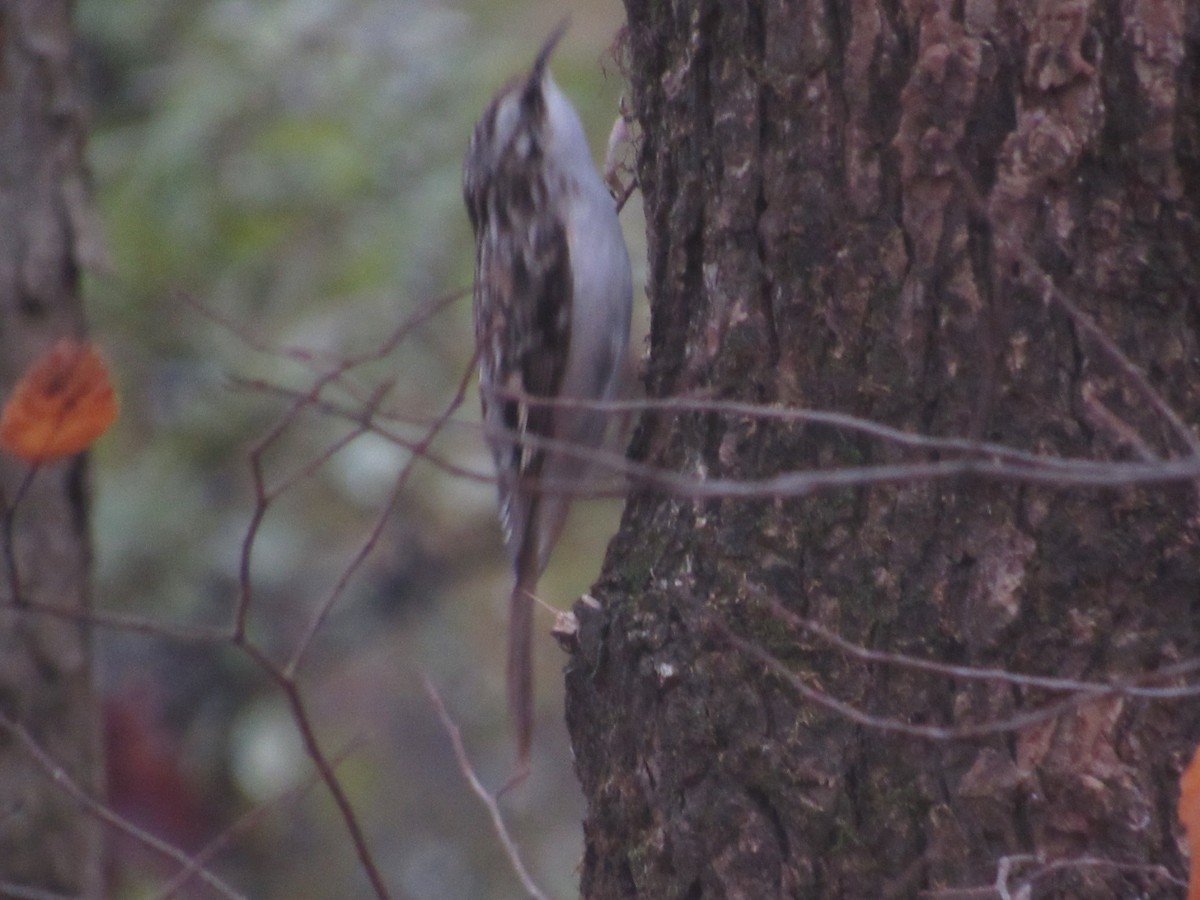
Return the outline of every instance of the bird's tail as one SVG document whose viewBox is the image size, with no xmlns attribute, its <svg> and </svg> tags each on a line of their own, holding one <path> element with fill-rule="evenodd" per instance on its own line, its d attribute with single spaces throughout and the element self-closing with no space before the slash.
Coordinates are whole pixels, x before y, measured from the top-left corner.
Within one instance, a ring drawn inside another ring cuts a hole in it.
<svg viewBox="0 0 1200 900">
<path fill-rule="evenodd" d="M 533 729 L 532 623 L 536 576 L 523 575 L 519 572 L 510 598 L 507 672 L 507 688 L 509 712 L 517 738 L 517 771 L 522 772 L 527 769 Z"/>
</svg>

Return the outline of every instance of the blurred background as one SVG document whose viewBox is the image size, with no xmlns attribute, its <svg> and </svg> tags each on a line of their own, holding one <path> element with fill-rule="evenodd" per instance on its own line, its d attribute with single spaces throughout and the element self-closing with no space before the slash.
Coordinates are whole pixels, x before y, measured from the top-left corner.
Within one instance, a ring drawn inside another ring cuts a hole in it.
<svg viewBox="0 0 1200 900">
<path fill-rule="evenodd" d="M 252 642 L 281 664 L 294 652 L 316 609 L 337 596 L 302 660 L 297 681 L 366 832 L 367 842 L 394 896 L 420 898 L 524 897 L 482 806 L 471 794 L 420 682 L 424 674 L 437 686 L 487 787 L 503 785 L 514 758 L 503 683 L 508 574 L 491 485 L 419 463 L 391 506 L 388 500 L 410 455 L 401 443 L 370 432 L 348 440 L 355 424 L 314 407 L 290 420 L 288 391 L 306 391 L 338 360 L 375 353 L 404 320 L 471 284 L 472 241 L 460 194 L 460 166 L 471 126 L 497 88 L 527 65 L 550 30 L 567 13 L 572 23 L 552 62 L 556 78 L 580 110 L 598 161 L 625 88 L 614 45 L 624 14 L 618 2 L 445 3 L 391 0 L 80 0 L 75 10 L 93 119 L 89 150 L 98 224 L 86 238 L 85 295 L 95 336 L 110 358 L 121 396 L 122 418 L 95 451 L 97 608 L 172 625 L 229 627 L 242 586 L 242 559 L 256 507 L 251 455 L 282 421 L 288 425 L 258 457 L 270 497 L 250 548 L 248 633 Z M 98 635 L 108 743 L 111 803 L 118 811 L 190 853 L 242 818 L 210 865 L 240 890 L 254 898 L 360 897 L 371 894 L 341 818 L 313 777 L 284 694 L 233 644 L 102 628 Z M 552 617 L 540 613 L 536 638 L 538 724 L 530 779 L 502 802 L 533 878 L 553 897 L 575 896 L 583 811 L 562 719 L 562 653 L 547 635 Z M 470 299 L 464 292 L 377 360 L 354 368 L 330 397 L 359 411 L 373 398 L 395 433 L 415 440 L 450 401 L 471 358 Z M 579 505 L 539 590 L 546 601 L 566 609 L 595 577 L 620 511 L 615 501 Z M 433 446 L 439 456 L 469 469 L 488 472 L 473 381 L 463 408 Z M 172 868 L 119 840 L 112 873 L 116 898 L 154 897 Z M 645 330 L 643 227 L 636 195 L 621 214 L 635 267 L 635 356 Z M 378 539 L 360 566 L 351 568 L 382 516 Z"/>
</svg>

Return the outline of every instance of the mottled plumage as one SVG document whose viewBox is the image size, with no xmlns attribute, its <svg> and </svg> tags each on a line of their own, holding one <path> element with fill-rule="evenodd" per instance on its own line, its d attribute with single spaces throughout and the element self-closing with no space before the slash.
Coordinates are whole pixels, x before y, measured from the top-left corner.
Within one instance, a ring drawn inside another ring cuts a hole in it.
<svg viewBox="0 0 1200 900">
<path fill-rule="evenodd" d="M 562 449 L 521 442 L 522 435 L 581 447 L 586 452 L 603 444 L 607 414 L 575 406 L 539 404 L 513 395 L 591 402 L 614 397 L 627 347 L 632 292 L 629 263 L 613 201 L 595 169 L 577 113 L 549 76 L 546 63 L 563 30 L 560 26 L 541 49 L 529 74 L 506 85 L 489 105 L 475 127 L 464 164 L 463 193 L 477 242 L 473 308 L 485 432 L 497 469 L 501 526 L 516 579 L 510 602 L 508 677 L 509 706 L 516 725 L 520 765 L 526 763 L 532 732 L 532 673 L 531 662 L 532 595 L 565 519 L 571 496 L 563 490 L 586 474 L 587 461 Z"/>
</svg>

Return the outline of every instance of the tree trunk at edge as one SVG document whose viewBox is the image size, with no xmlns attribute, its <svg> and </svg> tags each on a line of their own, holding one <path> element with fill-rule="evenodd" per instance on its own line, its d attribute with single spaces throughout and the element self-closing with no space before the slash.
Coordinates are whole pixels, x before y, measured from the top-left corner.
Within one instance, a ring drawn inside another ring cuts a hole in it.
<svg viewBox="0 0 1200 900">
<path fill-rule="evenodd" d="M 1018 4 L 980 0 L 654 3 L 627 0 L 632 104 L 642 130 L 638 169 L 646 206 L 652 322 L 646 383 L 651 398 L 687 395 L 844 412 L 915 433 L 988 440 L 1035 452 L 1105 461 L 1182 457 L 1189 445 L 1038 278 L 1044 274 L 1133 360 L 1184 422 L 1200 422 L 1200 10 L 1183 0 L 1087 0 Z M 635 489 L 595 592 L 601 612 L 580 608 L 579 644 L 568 666 L 567 716 L 587 804 L 584 898 L 935 897 L 994 884 L 1002 859 L 1028 853 L 1061 869 L 1018 862 L 1009 886 L 1038 870 L 1033 897 L 1179 897 L 1180 885 L 1137 864 L 1160 864 L 1185 877 L 1174 812 L 1179 772 L 1200 737 L 1200 703 L 1116 697 L 1081 705 L 1043 723 L 970 740 L 930 741 L 882 730 L 804 701 L 788 683 L 728 640 L 726 630 L 779 658 L 802 681 L 872 716 L 961 727 L 1007 718 L 1063 696 L 995 681 L 968 681 L 858 660 L 780 621 L 774 602 L 863 646 L 932 660 L 1093 681 L 1147 672 L 1200 654 L 1200 518 L 1192 485 L 1085 490 L 968 477 L 825 490 L 798 498 L 690 499 L 647 487 Z M 761 479 L 787 471 L 937 459 L 844 430 L 702 413 L 644 415 L 630 451 L 637 460 L 700 479 Z"/>
<path fill-rule="evenodd" d="M 85 191 L 83 152 L 85 124 L 69 5 L 65 0 L 5 0 L 0 3 L 0 401 L 33 360 L 63 336 L 81 336 L 84 326 L 79 291 L 78 256 Z M 11 574 L 0 559 L 0 712 L 25 728 L 69 778 L 96 796 L 102 775 L 96 698 L 92 690 L 90 633 L 86 623 L 14 609 Z M 73 897 L 102 896 L 100 829 L 33 759 L 11 733 L 0 730 L 0 885 Z M 86 461 L 79 457 L 41 467 L 18 505 L 12 537 L 21 601 L 84 613 L 89 607 L 90 555 Z M 6 499 L 13 498 L 29 466 L 0 452 L 0 486 Z"/>
</svg>

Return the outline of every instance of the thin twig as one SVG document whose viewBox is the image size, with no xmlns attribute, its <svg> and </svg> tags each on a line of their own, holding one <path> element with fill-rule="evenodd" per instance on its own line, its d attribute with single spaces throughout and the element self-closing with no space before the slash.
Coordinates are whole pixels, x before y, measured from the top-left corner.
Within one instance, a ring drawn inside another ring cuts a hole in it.
<svg viewBox="0 0 1200 900">
<path fill-rule="evenodd" d="M 357 367 L 381 359 L 391 353 L 418 328 L 470 293 L 468 289 L 459 289 L 437 297 L 425 303 L 402 321 L 383 341 L 360 355 L 348 357 L 306 348 L 286 345 L 252 333 L 241 323 L 208 306 L 188 292 L 178 292 L 176 298 L 198 313 L 221 327 L 253 350 L 275 357 L 284 357 L 314 368 L 319 364 L 333 367 L 340 374 Z"/>
<path fill-rule="evenodd" d="M 1025 263 L 1023 270 L 1047 299 L 1052 300 L 1068 314 L 1078 328 L 1092 339 L 1119 369 L 1142 396 L 1168 423 L 1177 436 L 1183 441 L 1192 457 L 1200 457 L 1200 439 L 1182 420 L 1161 394 L 1150 383 L 1144 371 L 1128 357 L 1088 313 L 1083 310 L 1059 288 L 1048 275 L 1023 251 L 1019 252 Z"/>
<path fill-rule="evenodd" d="M 1053 280 L 1024 245 L 1009 239 L 999 239 L 997 249 L 997 263 L 1019 263 L 1018 280 L 1023 281 L 1046 301 L 1052 301 L 1068 315 L 1078 329 L 1093 341 L 1159 415 L 1163 417 L 1186 447 L 1191 457 L 1200 457 L 1200 439 L 1183 421 L 1162 395 L 1150 382 L 1142 368 L 1136 364 L 1096 322 L 1094 318 L 1077 305 Z M 979 191 L 974 178 L 961 164 L 955 167 L 956 181 L 973 213 L 989 223 L 994 221 L 992 211 Z"/>
<path fill-rule="evenodd" d="M 1029 711 L 1013 715 L 1006 718 L 953 726 L 917 725 L 892 717 L 872 715 L 809 684 L 790 670 L 780 660 L 758 645 L 734 635 L 721 624 L 716 627 L 724 632 L 726 640 L 743 652 L 757 660 L 786 682 L 806 700 L 856 723 L 875 730 L 903 734 L 922 739 L 940 742 L 975 738 L 1016 731 L 1056 718 L 1064 713 L 1097 699 L 1094 694 L 1075 694 Z"/>
<path fill-rule="evenodd" d="M 94 609 L 68 608 L 38 601 L 15 602 L 12 598 L 0 598 L 0 608 L 18 609 L 24 613 L 71 621 L 83 622 L 95 626 L 150 635 L 185 642 L 221 642 L 230 640 L 230 629 L 222 627 L 181 625 L 134 616 Z"/>
<path fill-rule="evenodd" d="M 1190 482 L 1200 478 L 1200 457 L 1187 457 L 1155 462 L 1102 462 L 1035 455 L 1018 450 L 957 439 L 939 439 L 906 434 L 911 444 L 949 444 L 964 452 L 973 451 L 977 456 L 959 459 L 786 472 L 760 479 L 717 479 L 670 471 L 607 451 L 589 449 L 563 441 L 525 435 L 520 438 L 525 445 L 552 450 L 586 461 L 605 471 L 621 474 L 645 488 L 656 488 L 693 499 L 725 497 L 748 499 L 774 499 L 803 496 L 826 490 L 878 484 L 957 479 L 965 476 L 1063 488 L 1105 488 Z M 586 480 L 558 481 L 547 479 L 530 489 L 581 497 L 622 497 L 627 486 Z M 427 451 L 422 457 L 433 466 L 461 478 L 493 484 L 495 475 L 451 463 Z M 781 416 L 805 416 L 832 425 L 841 414 L 806 411 L 774 411 Z M 408 449 L 419 445 L 377 425 L 372 431 Z M 332 414 L 354 418 L 356 413 L 319 400 L 315 405 Z M 640 404 L 608 403 L 603 407 L 616 411 L 633 408 Z M 689 406 L 700 401 L 683 401 Z"/>
<path fill-rule="evenodd" d="M 374 526 L 352 560 L 344 569 L 333 589 L 318 607 L 297 644 L 292 657 L 283 672 L 290 678 L 298 671 L 305 653 L 320 626 L 325 620 L 331 608 L 344 591 L 350 579 L 376 546 L 386 524 L 397 504 L 416 462 L 424 457 L 432 443 L 464 401 L 466 391 L 474 372 L 475 356 L 471 360 L 460 380 L 456 391 L 446 408 L 413 449 L 411 457 L 404 466 L 396 479 L 388 498 L 376 519 Z M 368 427 L 370 416 L 369 410 L 364 418 L 364 429 Z"/>
<path fill-rule="evenodd" d="M 423 676 L 424 688 L 439 718 L 451 741 L 459 767 L 470 788 L 486 807 L 492 822 L 493 828 L 505 850 L 512 868 L 530 897 L 540 900 L 548 900 L 546 896 L 534 882 L 525 868 L 518 849 L 507 828 L 495 796 L 483 786 L 473 768 L 465 749 L 459 729 L 451 717 L 434 685 L 428 676 Z"/>
<path fill-rule="evenodd" d="M 420 325 L 463 296 L 465 292 L 457 291 L 436 299 L 403 321 L 389 337 L 374 348 L 360 355 L 336 360 L 331 369 L 319 370 L 307 391 L 297 392 L 292 404 L 276 424 L 250 452 L 249 458 L 255 497 L 255 508 L 242 543 L 239 567 L 239 595 L 236 603 L 234 632 L 237 642 L 244 639 L 246 620 L 252 600 L 250 574 L 253 547 L 266 512 L 266 508 L 273 494 L 266 487 L 263 460 L 266 453 L 291 427 L 296 418 L 315 403 L 326 387 L 340 380 L 352 369 L 383 358 L 389 354 Z M 252 341 L 238 328 L 185 295 L 185 299 L 258 349 L 274 349 L 273 344 Z M 317 357 L 311 352 L 295 348 L 277 351 L 313 367 Z M 363 418 L 360 409 L 359 422 Z"/>
<path fill-rule="evenodd" d="M 259 648 L 244 638 L 236 645 L 274 681 L 286 699 L 306 753 L 314 765 L 340 814 L 361 865 L 377 897 L 386 900 L 390 895 L 368 846 L 365 834 L 349 799 L 334 770 L 334 764 L 323 750 L 296 681 L 290 677 Z"/>
<path fill-rule="evenodd" d="M 1037 881 L 1063 870 L 1090 868 L 1108 869 L 1119 873 L 1151 876 L 1172 885 L 1186 888 L 1186 882 L 1172 875 L 1166 867 L 1156 864 L 1122 862 L 1101 857 L 1085 856 L 1048 860 L 1033 854 L 1010 854 L 997 859 L 996 878 L 992 884 L 961 888 L 924 889 L 919 895 L 930 900 L 982 900 L 987 897 L 1005 900 L 1028 897 L 1030 889 Z M 1015 868 L 1037 866 L 1031 873 L 1016 880 L 1019 886 L 1013 886 Z"/>
<path fill-rule="evenodd" d="M 185 866 L 153 896 L 152 900 L 168 900 L 184 888 L 215 855 L 228 845 L 233 838 L 249 830 L 271 809 L 299 798 L 321 783 L 320 773 L 314 772 L 300 784 L 283 791 L 273 798 L 252 808 L 227 827 L 190 858 Z M 354 742 L 333 757 L 330 762 L 335 766 L 358 747 L 358 742 Z"/>
<path fill-rule="evenodd" d="M 863 662 L 884 664 L 941 675 L 953 679 L 997 682 L 1050 691 L 1091 694 L 1095 699 L 1115 695 L 1159 699 L 1175 699 L 1200 693 L 1200 685 L 1174 686 L 1166 688 L 1143 687 L 1144 683 L 1178 677 L 1200 670 L 1200 659 L 1194 658 L 1173 664 L 1167 669 L 1154 670 L 1135 676 L 1124 676 L 1108 683 L 1049 676 L 1038 676 L 1013 672 L 1005 669 L 976 667 L 951 664 L 902 654 L 870 649 L 854 643 L 813 620 L 803 618 L 788 610 L 777 600 L 768 597 L 767 603 L 772 613 L 794 627 L 808 632 L 837 647 L 848 655 Z"/>
<path fill-rule="evenodd" d="M 143 846 L 182 865 L 189 865 L 190 859 L 187 854 L 129 821 L 90 796 L 78 782 L 41 747 L 23 725 L 0 713 L 0 727 L 15 737 L 43 772 L 89 814 L 131 838 Z M 206 884 L 222 895 L 235 900 L 246 900 L 242 895 L 206 869 L 200 868 L 196 874 Z"/>
</svg>

